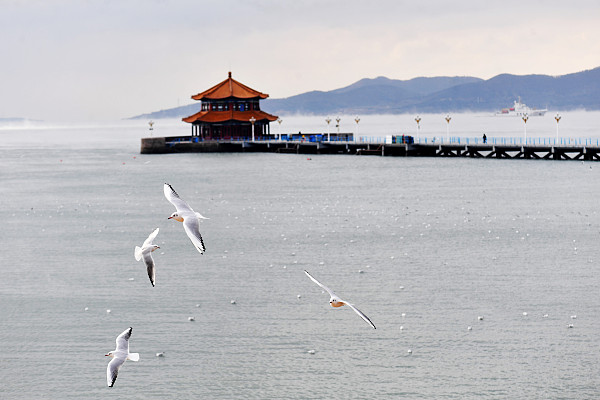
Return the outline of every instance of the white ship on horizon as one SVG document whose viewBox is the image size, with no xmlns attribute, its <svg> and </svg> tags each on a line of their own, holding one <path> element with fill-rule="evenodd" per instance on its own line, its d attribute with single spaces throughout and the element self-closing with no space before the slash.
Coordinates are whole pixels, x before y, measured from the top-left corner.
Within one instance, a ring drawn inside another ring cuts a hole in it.
<svg viewBox="0 0 600 400">
<path fill-rule="evenodd" d="M 500 116 L 514 116 L 521 117 L 526 114 L 529 116 L 542 116 L 549 110 L 545 109 L 538 109 L 529 107 L 525 104 L 521 102 L 520 95 L 517 101 L 515 99 L 513 107 L 508 108 L 504 108 L 496 113 L 495 115 Z"/>
</svg>

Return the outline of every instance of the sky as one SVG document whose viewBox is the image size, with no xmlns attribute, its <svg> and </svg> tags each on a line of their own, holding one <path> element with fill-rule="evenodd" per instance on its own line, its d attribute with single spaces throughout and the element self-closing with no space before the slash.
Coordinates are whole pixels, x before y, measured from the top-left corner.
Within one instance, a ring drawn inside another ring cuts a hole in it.
<svg viewBox="0 0 600 400">
<path fill-rule="evenodd" d="M 226 79 L 228 71 L 239 81 L 274 98 L 283 98 L 314 90 L 327 91 L 347 86 L 361 79 L 381 76 L 404 80 L 424 76 L 471 76 L 487 79 L 502 73 L 564 75 L 600 66 L 600 2 L 596 0 L 547 1 L 397 0 L 95 0 L 0 0 L 0 118 L 25 118 L 49 121 L 114 121 L 141 114 L 193 103 L 190 97 Z"/>
</svg>

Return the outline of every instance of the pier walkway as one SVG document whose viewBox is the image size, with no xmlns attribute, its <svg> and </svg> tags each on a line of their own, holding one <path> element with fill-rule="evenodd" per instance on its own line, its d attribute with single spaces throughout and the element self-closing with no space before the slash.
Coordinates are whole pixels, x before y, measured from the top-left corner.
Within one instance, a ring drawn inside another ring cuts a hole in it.
<svg viewBox="0 0 600 400">
<path fill-rule="evenodd" d="M 553 139 L 543 138 L 528 139 L 525 143 L 519 143 L 519 139 L 498 138 L 490 143 L 484 143 L 480 140 L 453 138 L 448 143 L 427 141 L 423 140 L 418 143 L 386 143 L 386 139 L 375 140 L 371 137 L 362 137 L 356 140 L 315 141 L 293 140 L 209 140 L 203 141 L 191 136 L 159 137 L 141 138 L 141 154 L 181 153 L 185 152 L 214 153 L 259 152 L 305 154 L 337 154 L 416 157 L 460 157 L 483 158 L 524 159 L 569 160 L 600 161 L 600 148 L 599 141 L 595 139 L 565 139 L 557 142 Z"/>
</svg>

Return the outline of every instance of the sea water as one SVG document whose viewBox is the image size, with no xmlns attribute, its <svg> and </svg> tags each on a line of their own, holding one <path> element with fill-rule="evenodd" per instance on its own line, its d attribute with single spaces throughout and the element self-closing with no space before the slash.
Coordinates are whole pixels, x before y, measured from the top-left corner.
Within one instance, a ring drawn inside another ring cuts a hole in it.
<svg viewBox="0 0 600 400">
<path fill-rule="evenodd" d="M 149 135 L 145 120 L 89 126 L 12 127 L 0 130 L 0 219 L 2 223 L 0 298 L 1 398 L 70 399 L 122 398 L 299 399 L 348 398 L 472 399 L 493 398 L 596 398 L 600 387 L 599 313 L 600 163 L 573 161 L 367 157 L 335 155 L 255 154 L 139 154 L 140 138 Z M 166 181 L 197 211 L 209 218 L 200 224 L 207 252 L 198 254 L 179 223 L 166 218 L 175 210 L 162 193 Z M 126 361 L 113 388 L 106 387 L 107 352 L 114 349 L 116 336 L 131 326 L 130 351 L 140 353 L 140 362 Z M 143 264 L 134 260 L 133 252 L 157 226 L 156 287 L 151 286 Z M 330 308 L 327 295 L 302 272 L 306 270 L 366 314 L 378 328 L 374 330 L 348 307 Z M 598 136 L 599 113 L 578 113 L 572 136 Z M 156 122 L 153 136 L 187 134 L 189 126 Z M 492 117 L 456 116 L 465 121 L 463 129 L 478 134 L 481 121 L 494 127 Z M 380 116 L 391 124 L 371 127 L 373 134 L 387 134 L 401 117 Z M 304 116 L 304 126 L 317 126 L 322 122 Z M 550 137 L 554 132 L 547 115 L 544 120 Z M 498 135 L 510 135 L 513 128 L 496 130 Z M 286 118 L 301 125 L 302 117 Z"/>
</svg>

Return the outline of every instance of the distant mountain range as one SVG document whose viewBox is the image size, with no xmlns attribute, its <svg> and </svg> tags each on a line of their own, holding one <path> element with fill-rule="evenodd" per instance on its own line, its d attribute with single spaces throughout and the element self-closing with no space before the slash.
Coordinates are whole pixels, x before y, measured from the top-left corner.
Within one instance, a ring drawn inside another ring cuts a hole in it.
<svg viewBox="0 0 600 400">
<path fill-rule="evenodd" d="M 480 111 L 493 111 L 510 106 L 519 96 L 529 107 L 544 108 L 566 111 L 575 109 L 600 110 L 600 67 L 594 69 L 560 76 L 501 74 L 487 80 L 474 77 L 421 77 L 408 80 L 394 80 L 383 77 L 364 79 L 346 87 L 330 91 L 312 91 L 282 99 L 266 99 L 261 102 L 261 109 L 274 115 L 305 114 L 329 115 L 336 114 L 371 114 L 426 113 Z M 135 119 L 183 118 L 199 111 L 200 101 L 185 106 L 143 114 L 130 118 Z"/>
<path fill-rule="evenodd" d="M 15 117 L 16 118 L 0 118 L 0 123 L 22 123 L 28 121 L 28 119 Z"/>
</svg>

